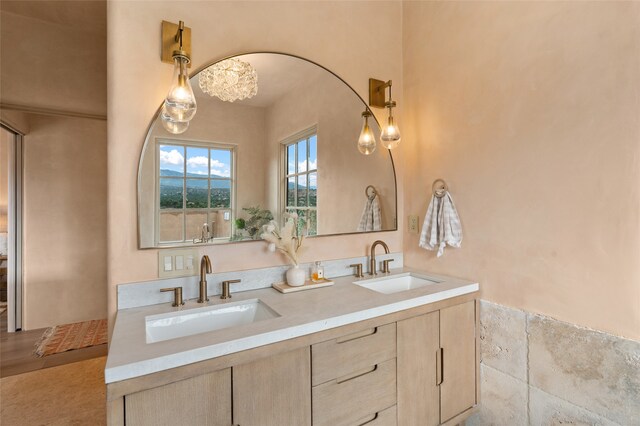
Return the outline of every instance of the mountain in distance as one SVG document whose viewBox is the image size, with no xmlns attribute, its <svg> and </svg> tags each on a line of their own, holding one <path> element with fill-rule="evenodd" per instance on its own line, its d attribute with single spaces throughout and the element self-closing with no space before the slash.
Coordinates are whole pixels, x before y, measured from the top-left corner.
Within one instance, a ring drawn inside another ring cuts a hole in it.
<svg viewBox="0 0 640 426">
<path fill-rule="evenodd" d="M 208 184 L 207 180 L 203 179 L 201 180 L 193 180 L 189 182 L 189 187 L 191 188 L 208 189 Z M 183 173 L 167 169 L 160 169 L 160 177 L 176 177 L 183 178 Z M 228 180 L 211 180 L 211 187 L 214 189 L 228 189 Z M 173 187 L 182 188 L 182 184 L 179 180 L 162 180 L 162 188 L 168 188 Z M 205 177 L 204 175 L 187 172 L 186 177 L 188 178 L 192 177 L 201 178 Z M 227 177 L 213 174 L 210 177 L 217 178 L 228 179 Z"/>
<path fill-rule="evenodd" d="M 160 172 L 160 176 L 163 177 L 181 177 L 184 175 L 180 172 L 179 172 L 167 169 L 161 169 Z M 187 178 L 191 177 L 202 178 L 206 177 L 206 175 L 199 174 L 195 173 L 191 173 L 187 172 L 186 175 Z M 211 177 L 214 178 L 222 178 L 224 179 L 229 178 L 224 176 L 212 174 Z"/>
<path fill-rule="evenodd" d="M 295 188 L 295 183 L 291 182 L 288 182 L 288 186 L 287 184 L 289 190 L 294 190 Z M 298 188 L 298 190 L 303 190 L 307 188 L 305 185 L 300 185 L 299 183 Z M 310 192 L 311 191 L 314 191 L 318 189 L 314 187 L 309 187 Z"/>
</svg>

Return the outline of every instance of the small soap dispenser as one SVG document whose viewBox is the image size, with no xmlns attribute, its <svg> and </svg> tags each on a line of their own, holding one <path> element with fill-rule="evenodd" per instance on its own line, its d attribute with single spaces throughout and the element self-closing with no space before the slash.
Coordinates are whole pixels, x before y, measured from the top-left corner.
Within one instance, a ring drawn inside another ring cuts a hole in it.
<svg viewBox="0 0 640 426">
<path fill-rule="evenodd" d="M 312 272 L 311 277 L 313 282 L 319 282 L 324 281 L 324 269 L 320 261 L 316 261 L 313 267 L 312 268 Z"/>
</svg>

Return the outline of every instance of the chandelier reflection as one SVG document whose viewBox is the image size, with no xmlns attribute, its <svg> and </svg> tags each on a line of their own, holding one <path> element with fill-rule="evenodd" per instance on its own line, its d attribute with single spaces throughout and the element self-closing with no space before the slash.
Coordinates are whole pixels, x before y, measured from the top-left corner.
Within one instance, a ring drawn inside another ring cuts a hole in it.
<svg viewBox="0 0 640 426">
<path fill-rule="evenodd" d="M 256 71 L 249 63 L 233 58 L 219 62 L 202 71 L 199 76 L 199 86 L 204 93 L 217 97 L 223 101 L 233 102 L 237 100 L 241 100 L 251 98 L 257 94 L 258 87 L 257 84 L 258 77 Z"/>
</svg>

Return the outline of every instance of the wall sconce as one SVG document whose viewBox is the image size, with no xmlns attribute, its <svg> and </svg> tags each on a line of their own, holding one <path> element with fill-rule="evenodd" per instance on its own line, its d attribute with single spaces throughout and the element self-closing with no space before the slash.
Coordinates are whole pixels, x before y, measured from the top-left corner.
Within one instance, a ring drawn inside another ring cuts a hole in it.
<svg viewBox="0 0 640 426">
<path fill-rule="evenodd" d="M 162 62 L 174 63 L 174 71 L 170 88 L 164 102 L 161 119 L 166 130 L 174 134 L 180 134 L 187 130 L 190 121 L 195 115 L 197 108 L 195 96 L 190 83 L 187 69 L 190 63 L 191 43 L 191 29 L 184 26 L 183 20 L 178 24 L 162 21 Z"/>
<path fill-rule="evenodd" d="M 372 116 L 372 113 L 367 108 L 362 114 L 364 121 L 363 125 L 358 142 L 358 149 L 361 153 L 365 155 L 369 155 L 375 151 L 376 147 L 376 143 L 375 136 L 373 132 L 368 124 L 368 118 Z"/>
<path fill-rule="evenodd" d="M 399 145 L 401 138 L 400 132 L 398 127 L 395 123 L 392 113 L 392 109 L 396 106 L 396 102 L 392 100 L 391 94 L 392 80 L 386 82 L 370 78 L 369 81 L 369 105 L 378 108 L 388 108 L 389 114 L 387 121 L 382 127 L 380 138 L 383 146 L 388 149 L 394 149 Z M 389 97 L 386 101 L 385 92 L 386 87 L 389 89 Z"/>
</svg>

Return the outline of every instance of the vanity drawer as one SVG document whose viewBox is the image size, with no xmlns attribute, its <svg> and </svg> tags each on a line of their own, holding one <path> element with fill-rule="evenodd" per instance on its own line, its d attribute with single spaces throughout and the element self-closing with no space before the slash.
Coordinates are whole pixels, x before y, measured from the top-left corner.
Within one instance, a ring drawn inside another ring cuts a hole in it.
<svg viewBox="0 0 640 426">
<path fill-rule="evenodd" d="M 355 425 L 360 426 L 397 426 L 397 406 L 395 405 L 391 407 L 366 417 L 361 419 L 354 423 Z"/>
<path fill-rule="evenodd" d="M 327 426 L 354 425 L 359 419 L 366 423 L 375 414 L 396 405 L 396 360 L 392 359 L 339 378 L 312 388 L 313 426 Z M 380 423 L 381 426 L 388 423 Z"/>
<path fill-rule="evenodd" d="M 391 359 L 396 357 L 396 323 L 367 329 L 331 340 L 312 345 L 312 385 L 315 386 Z"/>
</svg>

